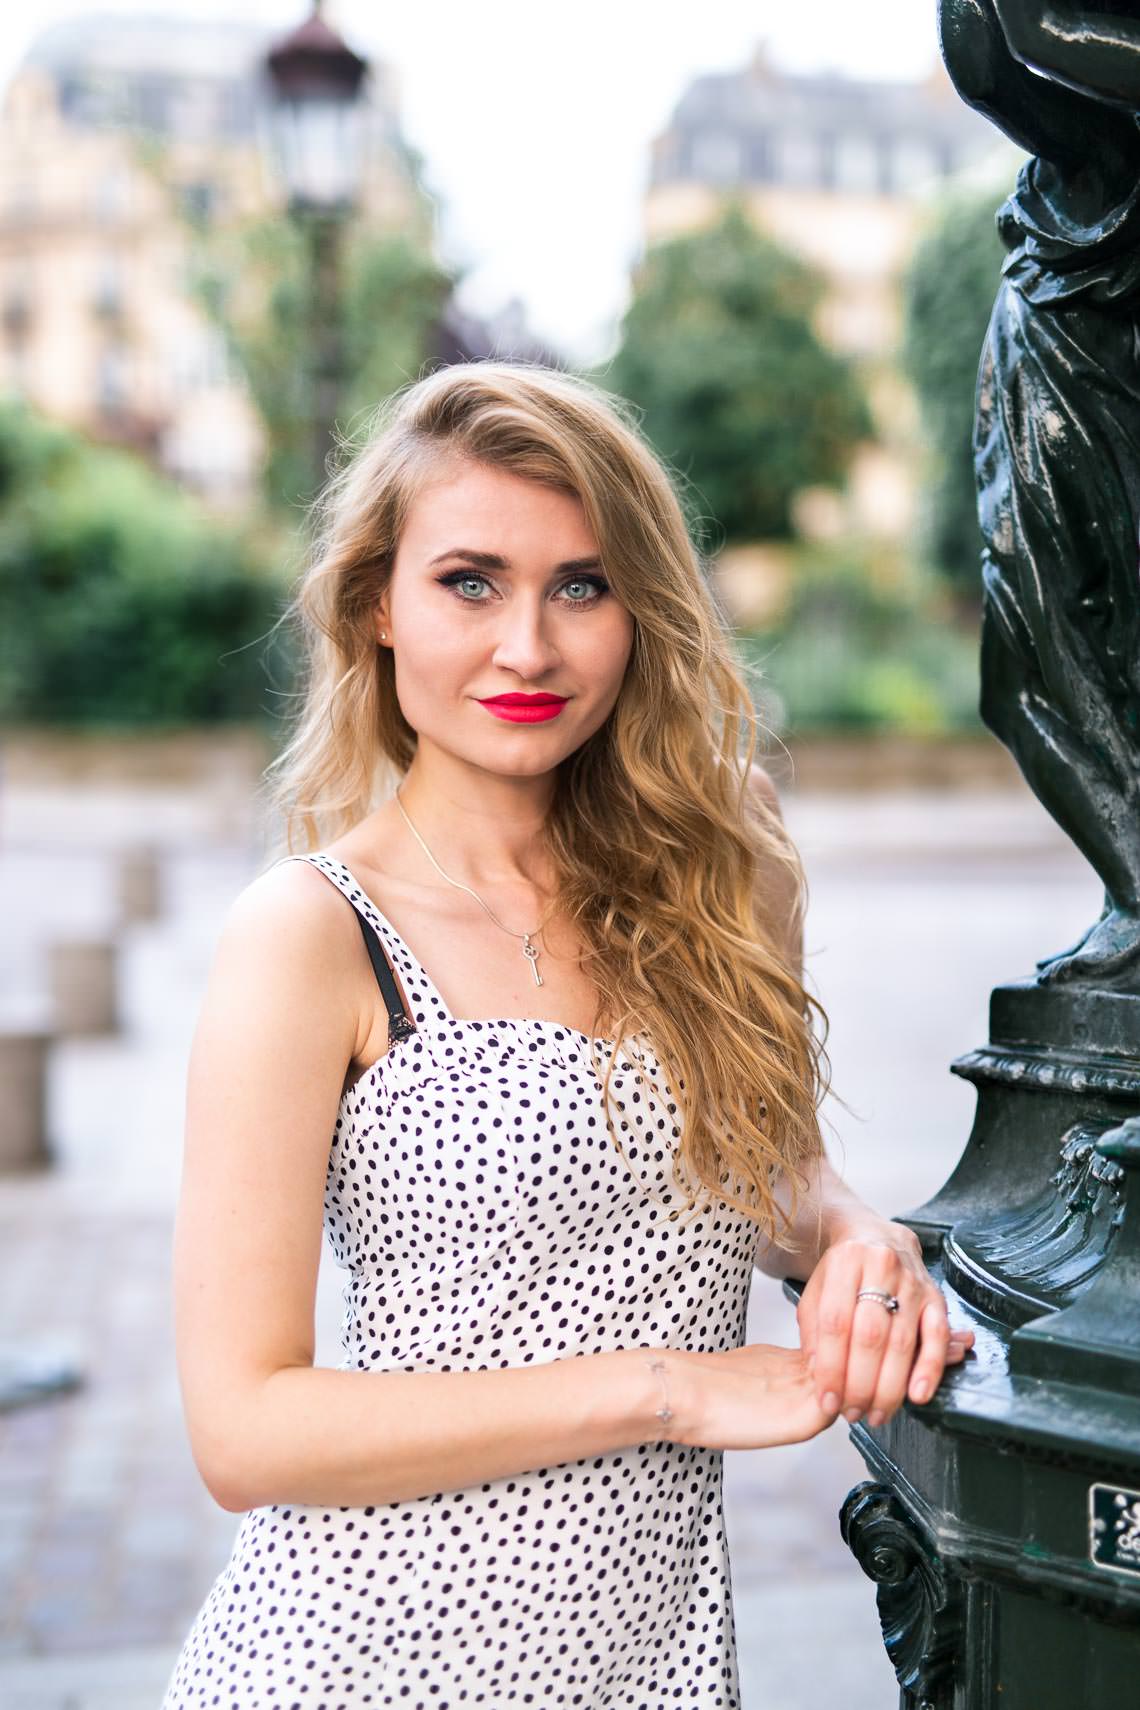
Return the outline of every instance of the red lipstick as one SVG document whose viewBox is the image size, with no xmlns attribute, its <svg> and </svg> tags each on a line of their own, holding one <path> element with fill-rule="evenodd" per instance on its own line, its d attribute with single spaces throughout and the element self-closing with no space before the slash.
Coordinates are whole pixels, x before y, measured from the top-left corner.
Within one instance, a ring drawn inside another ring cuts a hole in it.
<svg viewBox="0 0 1140 1710">
<path fill-rule="evenodd" d="M 494 716 L 514 722 L 534 723 L 551 719 L 560 712 L 567 698 L 546 693 L 526 694 L 513 692 L 483 699 L 479 702 Z"/>
</svg>

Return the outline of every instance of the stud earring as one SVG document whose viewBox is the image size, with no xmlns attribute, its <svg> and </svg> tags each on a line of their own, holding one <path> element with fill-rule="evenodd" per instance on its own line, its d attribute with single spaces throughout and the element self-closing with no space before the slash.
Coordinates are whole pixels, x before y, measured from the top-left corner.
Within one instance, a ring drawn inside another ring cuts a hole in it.
<svg viewBox="0 0 1140 1710">
<path fill-rule="evenodd" d="M 379 637 L 381 640 L 386 639 L 387 635 L 387 631 L 382 629 L 379 633 Z"/>
</svg>

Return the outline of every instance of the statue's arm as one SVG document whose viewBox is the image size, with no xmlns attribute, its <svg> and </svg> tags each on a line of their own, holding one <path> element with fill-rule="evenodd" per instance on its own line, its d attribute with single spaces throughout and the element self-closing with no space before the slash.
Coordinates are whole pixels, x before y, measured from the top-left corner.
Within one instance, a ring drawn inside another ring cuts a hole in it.
<svg viewBox="0 0 1140 1710">
<path fill-rule="evenodd" d="M 1102 4 L 1094 11 L 1071 0 L 994 0 L 1002 30 L 1016 58 L 1072 89 L 1105 101 L 1119 102 L 1134 112 L 1140 108 L 1140 18 L 1115 13 L 1109 4 Z"/>
<path fill-rule="evenodd" d="M 1034 73 L 1012 50 L 997 10 L 998 0 L 940 0 L 939 23 L 942 53 L 951 76 L 964 100 L 981 112 L 1026 151 L 1060 161 L 1080 161 L 1088 156 L 1090 130 L 1094 127 L 1101 146 L 1135 147 L 1135 125 L 1129 116 L 1099 102 L 1094 105 L 1088 95 Z M 1031 0 L 1023 0 L 1025 11 L 1038 11 Z M 1000 0 L 1003 12 L 1009 0 Z"/>
</svg>

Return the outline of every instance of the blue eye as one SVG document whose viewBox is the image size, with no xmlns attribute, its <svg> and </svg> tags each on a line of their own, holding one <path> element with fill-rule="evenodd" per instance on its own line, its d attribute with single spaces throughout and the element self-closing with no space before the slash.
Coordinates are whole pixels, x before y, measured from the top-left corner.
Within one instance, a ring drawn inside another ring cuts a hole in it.
<svg viewBox="0 0 1140 1710">
<path fill-rule="evenodd" d="M 585 587 L 594 590 L 589 599 L 575 600 L 569 602 L 575 604 L 591 604 L 608 590 L 608 585 L 602 578 L 593 576 L 584 576 L 575 578 L 563 585 L 563 592 L 567 588 L 577 586 Z"/>
<path fill-rule="evenodd" d="M 585 575 L 568 579 L 562 586 L 560 592 L 573 587 L 583 587 L 591 590 L 588 597 L 568 599 L 565 604 L 582 607 L 593 607 L 609 590 L 609 585 L 601 576 Z M 490 586 L 488 578 L 479 572 L 468 570 L 454 570 L 442 574 L 434 579 L 441 586 L 458 589 L 465 583 L 474 583 Z M 486 599 L 458 593 L 461 602 L 470 604 L 487 603 Z"/>
<path fill-rule="evenodd" d="M 442 586 L 456 586 L 465 582 L 476 582 L 485 583 L 486 579 L 475 572 L 466 571 L 462 572 L 449 572 L 437 579 Z"/>
</svg>

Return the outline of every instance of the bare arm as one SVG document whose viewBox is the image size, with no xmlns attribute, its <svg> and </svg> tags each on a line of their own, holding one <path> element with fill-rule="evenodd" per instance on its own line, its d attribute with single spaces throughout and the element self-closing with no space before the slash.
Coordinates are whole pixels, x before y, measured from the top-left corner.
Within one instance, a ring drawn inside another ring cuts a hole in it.
<svg viewBox="0 0 1140 1710">
<path fill-rule="evenodd" d="M 361 936 L 343 897 L 303 863 L 286 863 L 258 877 L 232 904 L 218 944 L 192 1045 L 188 1077 L 183 1175 L 174 1242 L 175 1333 L 185 1415 L 195 1463 L 216 1502 L 234 1512 L 281 1501 L 330 1506 L 376 1504 L 417 1497 L 663 1438 L 659 1381 L 636 1348 L 489 1372 L 356 1372 L 314 1367 L 314 1310 L 328 1153 L 346 1070 L 363 1039 L 350 991 L 372 977 Z"/>
<path fill-rule="evenodd" d="M 806 1279 L 830 1245 L 863 1234 L 880 1241 L 886 1236 L 917 1256 L 922 1252 L 918 1238 L 906 1226 L 884 1218 L 846 1186 L 824 1153 L 819 1160 L 808 1188 L 799 1194 L 795 1217 L 779 1243 L 762 1243 L 755 1266 L 766 1275 L 781 1278 L 791 1275 Z M 774 867 L 763 874 L 764 909 L 782 930 L 789 966 L 802 984 L 804 976 L 802 914 L 786 869 Z M 752 768 L 752 797 L 782 820 L 778 794 L 768 774 L 758 766 Z M 786 1215 L 791 1211 L 791 1187 L 786 1178 L 777 1186 L 776 1199 Z"/>
<path fill-rule="evenodd" d="M 1093 8 L 1067 0 L 994 0 L 1006 39 L 1017 58 L 1071 88 L 1099 99 L 1118 102 L 1134 110 L 1140 106 L 1140 20 L 1103 3 Z"/>
<path fill-rule="evenodd" d="M 823 1155 L 813 1179 L 799 1197 L 796 1219 L 778 1242 L 769 1243 L 757 1258 L 757 1268 L 769 1275 L 807 1280 L 796 1311 L 802 1350 L 813 1372 L 821 1409 L 829 1416 L 841 1407 L 850 1422 L 867 1412 L 873 1426 L 880 1424 L 897 1408 L 905 1392 L 916 1402 L 926 1401 L 937 1386 L 946 1364 L 960 1362 L 974 1339 L 973 1331 L 950 1331 L 944 1299 L 927 1273 L 919 1240 L 907 1226 L 884 1217 L 848 1189 Z M 789 963 L 803 982 L 802 918 L 784 869 L 763 878 L 776 919 L 787 918 Z M 855 1331 L 854 1314 L 859 1286 L 882 1288 L 900 1298 L 901 1308 L 889 1335 L 875 1313 Z M 772 812 L 780 814 L 777 792 L 766 774 L 754 767 L 753 783 L 758 799 Z M 785 1180 L 776 1196 L 787 1210 L 791 1191 Z"/>
</svg>

